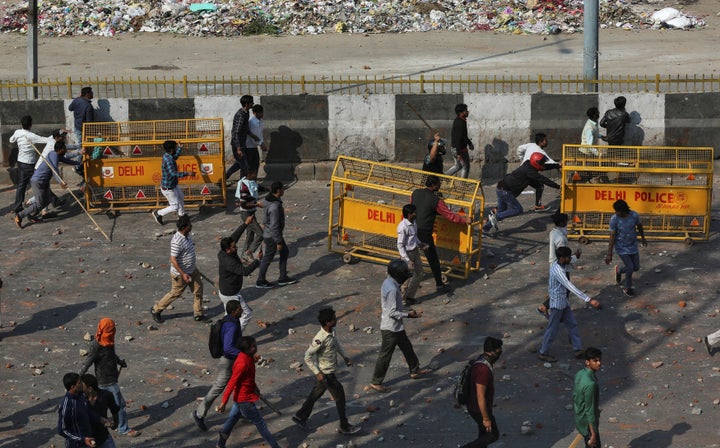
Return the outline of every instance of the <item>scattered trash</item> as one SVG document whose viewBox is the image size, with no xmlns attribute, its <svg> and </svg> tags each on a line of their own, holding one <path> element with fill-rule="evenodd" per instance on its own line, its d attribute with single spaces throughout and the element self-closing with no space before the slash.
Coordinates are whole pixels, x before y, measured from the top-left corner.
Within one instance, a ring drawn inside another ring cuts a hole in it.
<svg viewBox="0 0 720 448">
<path fill-rule="evenodd" d="M 292 35 L 338 33 L 399 33 L 443 30 L 456 31 L 490 31 L 513 34 L 553 34 L 583 32 L 583 0 L 542 0 L 523 2 L 508 0 L 490 0 L 482 2 L 459 2 L 452 0 L 440 0 L 432 2 L 411 2 L 400 0 L 379 1 L 359 0 L 354 2 L 253 0 L 240 2 L 221 0 L 210 3 L 197 3 L 186 0 L 141 1 L 130 3 L 117 0 L 101 0 L 90 2 L 69 2 L 58 0 L 46 0 L 38 4 L 39 30 L 42 36 L 68 36 L 89 35 L 110 37 L 123 33 L 151 32 L 180 34 L 187 36 L 234 36 L 254 34 L 285 34 Z M 644 29 L 684 29 L 705 27 L 704 19 L 686 15 L 675 8 L 665 8 L 655 11 L 651 6 L 620 0 L 615 2 L 600 2 L 599 16 L 600 28 Z M 0 21 L 0 32 L 27 33 L 28 3 L 18 3 L 7 7 Z"/>
</svg>

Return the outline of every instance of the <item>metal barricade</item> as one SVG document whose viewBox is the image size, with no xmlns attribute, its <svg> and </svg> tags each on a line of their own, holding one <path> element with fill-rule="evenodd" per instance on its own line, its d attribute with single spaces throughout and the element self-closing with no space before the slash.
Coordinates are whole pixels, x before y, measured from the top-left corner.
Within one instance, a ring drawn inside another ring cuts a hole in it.
<svg viewBox="0 0 720 448">
<path fill-rule="evenodd" d="M 332 173 L 328 235 L 328 251 L 344 254 L 343 259 L 347 264 L 358 258 L 384 263 L 399 257 L 397 246 L 397 227 L 402 219 L 402 207 L 409 202 L 413 191 L 418 188 L 424 188 L 427 177 L 433 174 L 424 171 L 344 156 L 339 156 Z M 484 201 L 480 181 L 449 176 L 438 175 L 442 181 L 440 192 L 445 203 L 460 214 L 469 214 L 474 217 L 468 225 L 451 223 L 439 215 L 436 219 L 433 235 L 445 276 L 467 279 L 471 270 L 479 270 L 480 262 L 481 234 L 480 230 Z"/>
<path fill-rule="evenodd" d="M 182 152 L 177 161 L 178 171 L 195 172 L 195 176 L 180 178 L 179 185 L 183 192 L 185 206 L 191 208 L 206 205 L 224 205 L 226 197 L 223 122 L 220 118 L 117 122 L 97 122 L 84 124 L 82 146 L 85 151 L 83 163 L 86 184 L 85 199 L 88 210 L 125 210 L 158 208 L 164 206 L 165 199 L 160 189 L 163 143 L 167 140 L 174 140 L 182 145 Z"/>
<path fill-rule="evenodd" d="M 570 215 L 569 236 L 576 236 L 581 243 L 587 243 L 590 236 L 604 239 L 609 237 L 609 221 L 614 213 L 612 205 L 617 200 L 621 199 L 627 202 L 631 209 L 640 214 L 646 237 L 661 240 L 682 240 L 690 246 L 695 239 L 708 240 L 709 233 L 713 170 L 713 148 L 702 147 L 614 146 L 599 146 L 563 145 L 562 173 L 563 183 L 561 205 L 561 210 Z"/>
</svg>

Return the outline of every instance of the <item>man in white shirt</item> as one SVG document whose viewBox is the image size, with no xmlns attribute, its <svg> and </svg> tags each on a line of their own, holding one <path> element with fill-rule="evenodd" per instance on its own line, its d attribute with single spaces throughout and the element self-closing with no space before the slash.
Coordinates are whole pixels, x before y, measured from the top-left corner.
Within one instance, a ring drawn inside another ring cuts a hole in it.
<svg viewBox="0 0 720 448">
<path fill-rule="evenodd" d="M 416 206 L 412 204 L 407 204 L 402 208 L 403 219 L 397 227 L 397 246 L 401 259 L 405 261 L 413 272 L 413 276 L 401 285 L 401 291 L 404 305 L 410 305 L 419 303 L 415 296 L 423 276 L 423 268 L 420 250 L 427 250 L 427 245 L 419 241 L 415 221 L 417 215 L 416 210 Z"/>
<path fill-rule="evenodd" d="M 34 145 L 44 145 L 48 143 L 48 138 L 37 135 L 30 131 L 32 124 L 32 117 L 28 115 L 21 118 L 22 129 L 17 129 L 9 139 L 10 143 L 16 143 L 18 147 L 18 156 L 17 160 L 18 170 L 18 182 L 13 210 L 16 214 L 22 211 L 25 198 L 25 194 L 35 169 L 35 164 L 38 158 L 38 153 Z"/>
<path fill-rule="evenodd" d="M 260 162 L 259 147 L 264 151 L 267 151 L 263 138 L 263 123 L 262 119 L 264 115 L 264 110 L 261 105 L 257 104 L 252 106 L 252 115 L 248 121 L 248 130 L 245 145 L 246 168 L 248 172 L 254 171 L 258 173 Z"/>
<path fill-rule="evenodd" d="M 543 148 L 547 147 L 548 141 L 546 134 L 542 133 L 535 133 L 535 143 L 529 143 L 521 145 L 517 148 L 517 153 L 518 157 L 522 157 L 521 163 L 529 161 L 532 154 L 537 153 L 544 155 L 547 159 L 545 166 L 545 170 L 556 169 L 560 169 L 561 164 L 550 158 Z M 544 189 L 544 185 L 540 182 L 531 181 L 529 185 L 535 189 L 535 204 L 534 211 L 542 211 L 547 210 L 547 207 L 542 204 L 542 196 Z"/>
</svg>

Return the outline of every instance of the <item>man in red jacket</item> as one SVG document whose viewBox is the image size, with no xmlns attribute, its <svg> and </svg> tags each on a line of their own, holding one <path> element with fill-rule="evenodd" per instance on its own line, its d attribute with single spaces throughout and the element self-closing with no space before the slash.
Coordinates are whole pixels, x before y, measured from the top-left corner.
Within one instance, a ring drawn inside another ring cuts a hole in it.
<svg viewBox="0 0 720 448">
<path fill-rule="evenodd" d="M 233 365 L 231 377 L 224 392 L 221 404 L 216 411 L 223 414 L 227 403 L 232 393 L 234 403 L 229 415 L 220 432 L 217 447 L 224 448 L 234 426 L 241 417 L 251 421 L 257 428 L 261 435 L 272 448 L 280 448 L 268 428 L 266 423 L 254 403 L 259 400 L 259 392 L 255 380 L 255 355 L 257 351 L 257 344 L 253 337 L 245 336 L 240 339 L 239 347 L 240 351 Z"/>
</svg>

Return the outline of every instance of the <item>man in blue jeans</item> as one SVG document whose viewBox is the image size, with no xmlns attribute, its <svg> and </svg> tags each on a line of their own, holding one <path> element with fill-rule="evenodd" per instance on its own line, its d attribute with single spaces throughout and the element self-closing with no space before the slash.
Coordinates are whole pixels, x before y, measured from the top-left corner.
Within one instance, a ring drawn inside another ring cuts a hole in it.
<svg viewBox="0 0 720 448">
<path fill-rule="evenodd" d="M 559 189 L 560 185 L 540 174 L 539 171 L 545 170 L 545 165 L 548 159 L 545 155 L 536 152 L 531 155 L 529 160 L 523 162 L 521 166 L 512 172 L 505 175 L 501 181 L 497 184 L 496 190 L 498 201 L 497 208 L 493 208 L 490 213 L 487 221 L 483 226 L 483 232 L 488 232 L 492 228 L 498 229 L 498 222 L 505 218 L 515 216 L 522 213 L 523 209 L 517 198 L 531 183 L 536 189 L 538 185 L 546 185 L 552 188 Z"/>
<path fill-rule="evenodd" d="M 232 367 L 232 375 L 224 392 L 221 404 L 216 411 L 223 414 L 229 399 L 232 394 L 234 403 L 228 417 L 221 430 L 217 444 L 217 448 L 225 448 L 227 441 L 235 425 L 241 417 L 251 421 L 257 428 L 264 440 L 273 448 L 279 448 L 278 443 L 270 432 L 265 421 L 254 403 L 259 400 L 259 392 L 255 380 L 255 356 L 257 352 L 257 345 L 255 339 L 249 336 L 245 336 L 240 339 L 239 347 L 240 351 Z"/>
<path fill-rule="evenodd" d="M 604 261 L 607 265 L 612 261 L 613 253 L 613 247 L 623 262 L 624 267 L 615 266 L 615 280 L 617 284 L 621 284 L 622 274 L 625 274 L 625 282 L 623 286 L 623 291 L 626 295 L 631 297 L 636 294 L 632 286 L 632 274 L 640 269 L 639 251 L 637 237 L 639 233 L 641 239 L 641 243 L 645 248 L 647 244 L 644 234 L 644 230 L 637 212 L 630 210 L 628 204 L 623 200 L 618 200 L 612 205 L 615 213 L 610 220 L 610 236 L 607 254 Z"/>
</svg>

